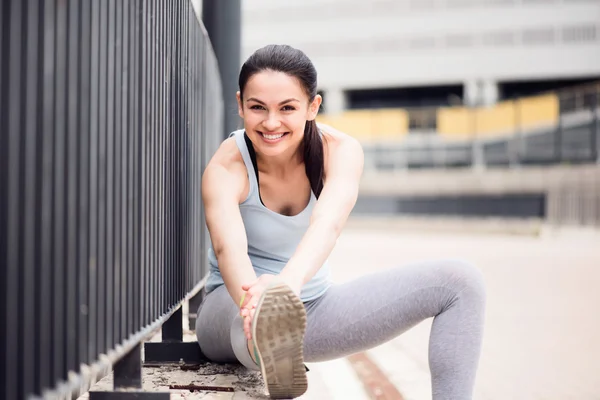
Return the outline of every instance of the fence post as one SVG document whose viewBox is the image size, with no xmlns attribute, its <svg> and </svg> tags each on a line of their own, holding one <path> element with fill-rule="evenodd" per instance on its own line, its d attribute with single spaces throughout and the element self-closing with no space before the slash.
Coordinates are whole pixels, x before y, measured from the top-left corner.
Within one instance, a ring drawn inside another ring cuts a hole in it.
<svg viewBox="0 0 600 400">
<path fill-rule="evenodd" d="M 162 342 L 181 342 L 183 339 L 183 316 L 182 307 L 179 307 L 163 325 L 162 328 Z"/>
<path fill-rule="evenodd" d="M 114 388 L 142 388 L 142 380 L 141 357 L 140 345 L 138 344 L 127 354 L 114 365 Z"/>
<path fill-rule="evenodd" d="M 170 392 L 142 392 L 142 373 L 141 350 L 141 346 L 138 342 L 135 347 L 121 358 L 114 366 L 113 391 L 90 391 L 89 396 L 90 400 L 132 400 L 136 399 L 141 400 L 170 400 Z M 130 389 L 139 389 L 139 391 L 133 391 Z"/>
</svg>

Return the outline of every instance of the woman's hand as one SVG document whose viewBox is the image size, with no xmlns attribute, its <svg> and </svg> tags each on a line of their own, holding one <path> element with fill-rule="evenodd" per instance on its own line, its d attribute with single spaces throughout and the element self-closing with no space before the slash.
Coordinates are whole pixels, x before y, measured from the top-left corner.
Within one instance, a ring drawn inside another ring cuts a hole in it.
<svg viewBox="0 0 600 400">
<path fill-rule="evenodd" d="M 298 295 L 300 296 L 301 284 L 294 281 L 286 276 L 280 275 L 263 274 L 253 282 L 242 285 L 242 290 L 244 290 L 245 294 L 240 305 L 240 314 L 244 320 L 244 332 L 249 341 L 252 337 L 252 321 L 254 316 L 256 305 L 264 292 L 274 281 L 280 281 L 286 284 Z"/>
<path fill-rule="evenodd" d="M 276 277 L 276 275 L 264 274 L 255 280 L 255 281 L 242 285 L 242 289 L 245 293 L 244 297 L 240 306 L 240 314 L 243 318 L 244 332 L 249 341 L 252 337 L 252 323 L 255 308 L 262 294 Z"/>
</svg>

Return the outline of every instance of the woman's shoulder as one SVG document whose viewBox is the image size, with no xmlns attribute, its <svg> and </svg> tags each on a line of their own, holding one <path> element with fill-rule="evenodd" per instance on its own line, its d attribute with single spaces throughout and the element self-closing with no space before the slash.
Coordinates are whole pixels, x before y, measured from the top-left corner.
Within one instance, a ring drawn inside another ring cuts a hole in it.
<svg viewBox="0 0 600 400">
<path fill-rule="evenodd" d="M 362 146 L 358 140 L 352 136 L 334 128 L 329 125 L 318 123 L 318 127 L 322 134 L 326 157 L 328 154 L 340 152 L 347 153 L 362 153 Z"/>
<path fill-rule="evenodd" d="M 242 155 L 239 149 L 234 136 L 230 136 L 221 143 L 209 163 L 209 165 L 217 165 L 229 171 L 236 172 L 240 167 L 244 167 L 244 163 Z"/>
<path fill-rule="evenodd" d="M 245 184 L 246 168 L 241 154 L 236 142 L 235 137 L 232 136 L 224 140 L 217 149 L 207 166 L 204 172 L 204 178 L 210 180 L 215 179 L 218 181 L 224 179 L 238 183 L 242 189 Z"/>
</svg>

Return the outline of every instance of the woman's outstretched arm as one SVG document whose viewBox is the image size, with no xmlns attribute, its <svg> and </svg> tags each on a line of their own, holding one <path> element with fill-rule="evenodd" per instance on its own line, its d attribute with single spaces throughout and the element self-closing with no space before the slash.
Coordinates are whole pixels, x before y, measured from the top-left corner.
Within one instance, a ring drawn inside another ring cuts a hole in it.
<svg viewBox="0 0 600 400">
<path fill-rule="evenodd" d="M 361 144 L 355 139 L 326 125 L 319 125 L 324 132 L 325 172 L 324 186 L 312 214 L 309 227 L 291 259 L 281 273 L 282 278 L 293 286 L 292 289 L 299 293 L 301 286 L 312 278 L 330 255 L 351 211 L 356 203 L 364 162 L 364 155 Z"/>
<path fill-rule="evenodd" d="M 240 174 L 235 173 L 235 168 L 232 164 L 230 155 L 223 146 L 215 155 L 205 170 L 202 185 L 202 196 L 205 209 L 206 221 L 213 247 L 224 282 L 230 295 L 236 304 L 240 304 L 243 295 L 242 284 L 254 281 L 256 276 L 247 252 L 247 238 L 239 208 L 239 200 L 244 188 L 244 181 L 240 178 Z"/>
</svg>

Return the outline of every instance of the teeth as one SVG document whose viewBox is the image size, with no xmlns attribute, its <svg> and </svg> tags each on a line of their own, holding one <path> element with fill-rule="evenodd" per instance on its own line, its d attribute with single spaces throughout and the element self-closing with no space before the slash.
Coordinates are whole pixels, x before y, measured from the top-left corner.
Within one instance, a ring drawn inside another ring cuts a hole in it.
<svg viewBox="0 0 600 400">
<path fill-rule="evenodd" d="M 281 138 L 283 136 L 283 132 L 282 134 L 275 135 L 271 135 L 263 134 L 263 136 L 267 139 L 271 140 L 275 140 Z"/>
</svg>

